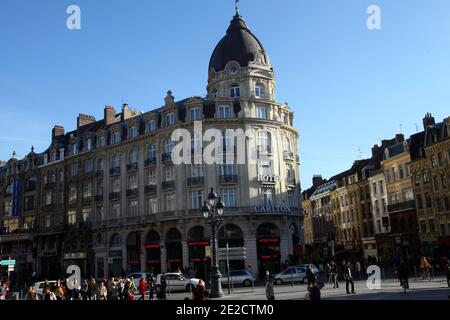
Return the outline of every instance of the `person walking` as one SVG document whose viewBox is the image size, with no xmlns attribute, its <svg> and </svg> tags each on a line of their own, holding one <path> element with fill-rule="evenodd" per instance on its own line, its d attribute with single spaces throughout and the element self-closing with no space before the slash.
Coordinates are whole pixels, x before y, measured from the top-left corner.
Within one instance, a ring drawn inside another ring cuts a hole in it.
<svg viewBox="0 0 450 320">
<path fill-rule="evenodd" d="M 108 298 L 108 292 L 104 282 L 102 280 L 99 284 L 97 291 L 97 299 L 100 300 L 107 300 Z"/>
<path fill-rule="evenodd" d="M 331 268 L 332 260 L 331 262 L 327 262 L 326 267 L 326 275 L 328 280 L 328 284 L 332 285 L 332 279 Z"/>
<path fill-rule="evenodd" d="M 147 283 L 145 278 L 144 276 L 140 279 L 139 286 L 139 292 L 140 296 L 139 300 L 145 300 L 145 297 L 147 289 Z"/>
<path fill-rule="evenodd" d="M 333 286 L 333 288 L 339 288 L 338 277 L 338 273 L 337 264 L 333 261 L 332 260 L 331 267 L 331 275 Z"/>
<path fill-rule="evenodd" d="M 166 280 L 165 279 L 165 275 L 161 275 L 161 281 L 157 294 L 157 299 L 160 300 L 166 300 L 167 284 Z"/>
<path fill-rule="evenodd" d="M 421 278 L 423 281 L 428 274 L 429 274 L 431 267 L 430 263 L 428 261 L 425 256 L 422 255 L 420 259 L 420 270 Z M 431 275 L 429 275 L 430 277 L 430 281 L 431 279 Z"/>
<path fill-rule="evenodd" d="M 307 287 L 309 288 L 314 285 L 315 281 L 315 275 L 312 268 L 312 264 L 309 264 L 307 268 L 306 275 L 308 283 Z"/>
<path fill-rule="evenodd" d="M 321 299 L 321 290 L 324 286 L 324 283 L 322 282 L 318 282 L 310 289 L 309 294 L 309 300 L 314 301 L 320 301 Z"/>
<path fill-rule="evenodd" d="M 150 273 L 148 281 L 149 293 L 149 298 L 150 300 L 154 300 L 155 286 L 155 282 L 154 278 L 153 273 Z"/>
<path fill-rule="evenodd" d="M 403 281 L 407 282 L 406 283 L 406 289 L 409 289 L 409 282 L 410 272 L 408 264 L 403 260 L 402 260 L 399 267 L 398 272 L 398 276 L 400 283 L 401 287 L 403 285 Z"/>
<path fill-rule="evenodd" d="M 33 286 L 29 286 L 25 299 L 26 300 L 38 300 L 38 295 L 37 295 Z"/>
<path fill-rule="evenodd" d="M 349 294 L 355 294 L 353 278 L 351 267 L 351 263 L 349 262 L 348 262 L 344 270 L 344 275 L 346 282 L 346 293 Z M 351 284 L 351 293 L 349 289 L 349 288 Z"/>
<path fill-rule="evenodd" d="M 204 300 L 209 296 L 206 290 L 205 283 L 203 280 L 200 280 L 198 284 L 192 293 L 193 299 L 194 300 Z"/>
<path fill-rule="evenodd" d="M 361 271 L 362 269 L 361 264 L 359 260 L 357 260 L 355 266 L 356 273 L 357 279 L 357 280 L 361 280 Z"/>
<path fill-rule="evenodd" d="M 270 274 L 266 281 L 265 287 L 265 291 L 267 300 L 272 301 L 276 300 L 275 299 L 274 290 L 274 279 L 273 275 Z"/>
</svg>

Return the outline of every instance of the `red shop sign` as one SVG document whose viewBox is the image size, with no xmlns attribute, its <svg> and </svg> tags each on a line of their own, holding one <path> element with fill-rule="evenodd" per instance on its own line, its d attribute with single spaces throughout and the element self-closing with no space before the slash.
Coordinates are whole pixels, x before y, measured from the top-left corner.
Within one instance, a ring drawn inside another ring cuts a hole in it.
<svg viewBox="0 0 450 320">
<path fill-rule="evenodd" d="M 188 246 L 207 246 L 209 245 L 209 241 L 199 241 L 195 242 L 188 242 Z"/>
<path fill-rule="evenodd" d="M 258 239 L 259 243 L 278 243 L 280 242 L 279 238 L 267 238 L 263 239 L 259 239 L 259 241 Z"/>
<path fill-rule="evenodd" d="M 149 244 L 144 246 L 146 247 L 144 248 L 149 249 L 155 249 L 160 248 L 160 244 Z"/>
</svg>

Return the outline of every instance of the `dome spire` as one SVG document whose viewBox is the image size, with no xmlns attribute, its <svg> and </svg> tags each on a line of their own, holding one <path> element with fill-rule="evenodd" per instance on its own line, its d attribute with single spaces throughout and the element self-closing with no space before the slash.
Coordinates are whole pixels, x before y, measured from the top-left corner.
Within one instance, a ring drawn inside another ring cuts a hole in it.
<svg viewBox="0 0 450 320">
<path fill-rule="evenodd" d="M 240 17 L 239 8 L 239 0 L 235 0 L 235 5 L 236 13 L 235 17 Z"/>
</svg>

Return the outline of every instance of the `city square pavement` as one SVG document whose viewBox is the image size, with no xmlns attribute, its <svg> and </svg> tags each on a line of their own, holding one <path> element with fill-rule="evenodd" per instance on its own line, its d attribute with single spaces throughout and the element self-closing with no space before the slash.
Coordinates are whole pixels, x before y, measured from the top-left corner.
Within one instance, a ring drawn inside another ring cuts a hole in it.
<svg viewBox="0 0 450 320">
<path fill-rule="evenodd" d="M 325 300 L 449 300 L 450 291 L 445 278 L 436 278 L 432 281 L 426 280 L 418 280 L 410 279 L 410 288 L 405 295 L 402 288 L 397 280 L 386 280 L 381 282 L 381 289 L 375 290 L 368 289 L 365 281 L 355 281 L 355 288 L 356 294 L 346 294 L 345 282 L 339 282 L 339 289 L 333 289 L 332 285 L 326 284 L 322 291 L 322 299 Z M 254 288 L 235 288 L 230 296 L 226 287 L 223 288 L 225 296 L 219 300 L 266 300 L 265 291 L 264 286 L 258 286 Z M 280 285 L 274 287 L 275 295 L 276 300 L 304 300 L 307 287 L 305 284 L 296 284 L 292 285 Z M 167 300 L 182 300 L 191 295 L 188 293 L 172 293 L 167 296 Z"/>
</svg>

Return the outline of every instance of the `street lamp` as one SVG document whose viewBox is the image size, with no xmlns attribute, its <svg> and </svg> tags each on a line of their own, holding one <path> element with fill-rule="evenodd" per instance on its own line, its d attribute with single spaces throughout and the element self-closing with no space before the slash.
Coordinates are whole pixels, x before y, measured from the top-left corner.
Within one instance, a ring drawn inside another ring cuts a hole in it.
<svg viewBox="0 0 450 320">
<path fill-rule="evenodd" d="M 211 277 L 210 275 L 211 283 L 211 287 L 210 298 L 218 298 L 224 296 L 224 294 L 222 290 L 221 279 L 222 276 L 220 272 L 218 263 L 217 240 L 217 232 L 219 227 L 223 221 L 223 215 L 225 206 L 220 197 L 219 198 L 212 187 L 207 199 L 209 201 L 204 201 L 204 204 L 202 208 L 202 212 L 207 224 L 209 224 L 211 228 L 211 237 L 212 253 L 213 257 L 212 262 Z"/>
</svg>

